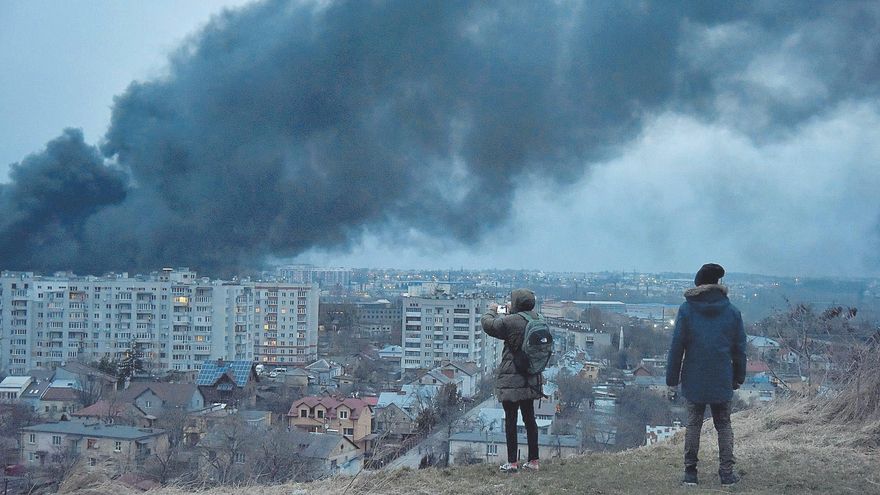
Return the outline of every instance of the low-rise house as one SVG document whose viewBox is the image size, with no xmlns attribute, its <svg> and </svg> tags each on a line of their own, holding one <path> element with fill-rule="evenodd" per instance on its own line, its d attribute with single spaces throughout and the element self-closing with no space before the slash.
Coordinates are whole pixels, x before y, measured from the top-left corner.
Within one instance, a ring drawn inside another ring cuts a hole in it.
<svg viewBox="0 0 880 495">
<path fill-rule="evenodd" d="M 19 401 L 30 405 L 32 410 L 39 413 L 42 410 L 41 405 L 41 400 L 46 391 L 51 387 L 53 374 L 50 372 L 48 377 L 44 376 L 34 376 L 34 379 L 26 390 L 19 399 Z"/>
<path fill-rule="evenodd" d="M 438 370 L 455 380 L 462 397 L 469 398 L 477 394 L 480 381 L 482 374 L 476 363 L 468 362 L 451 361 L 443 364 Z"/>
<path fill-rule="evenodd" d="M 196 449 L 200 454 L 198 471 L 207 478 L 216 482 L 232 483 L 260 478 L 302 481 L 309 481 L 337 474 L 356 475 L 363 467 L 363 452 L 346 436 L 329 433 L 310 433 L 297 430 L 268 432 L 264 429 L 243 423 L 227 416 L 226 420 L 214 423 Z M 267 434 L 275 435 L 272 440 L 276 449 L 266 450 L 262 444 Z M 272 473 L 273 465 L 283 465 L 283 471 Z"/>
<path fill-rule="evenodd" d="M 153 419 L 131 402 L 125 402 L 103 399 L 90 406 L 77 410 L 70 414 L 70 419 L 85 422 L 93 422 L 98 421 L 110 424 L 116 424 L 141 427 L 150 427 L 153 423 Z"/>
<path fill-rule="evenodd" d="M 49 420 L 68 419 L 69 414 L 80 408 L 81 404 L 82 396 L 75 383 L 62 380 L 55 380 L 43 394 L 39 402 L 37 413 Z"/>
<path fill-rule="evenodd" d="M 254 364 L 249 361 L 231 361 L 215 360 L 202 363 L 196 382 L 205 404 L 221 403 L 236 406 L 254 406 L 256 402 L 256 385 L 259 380 Z"/>
<path fill-rule="evenodd" d="M 641 377 L 652 377 L 657 374 L 651 369 L 643 365 L 640 365 L 632 371 L 632 375 L 634 378 Z"/>
<path fill-rule="evenodd" d="M 449 439 L 450 464 L 468 464 L 476 462 L 499 463 L 506 462 L 506 438 L 504 433 L 498 432 L 476 431 L 472 432 L 461 432 L 451 435 Z M 538 443 L 542 459 L 571 457 L 580 454 L 580 441 L 576 435 L 548 435 L 538 434 Z M 518 435 L 518 459 L 524 461 L 527 457 L 527 440 L 525 435 Z"/>
<path fill-rule="evenodd" d="M 206 407 L 206 402 L 202 392 L 196 384 L 188 383 L 140 382 L 132 382 L 128 388 L 119 394 L 119 402 L 132 403 L 141 411 L 148 415 L 158 418 L 165 412 L 169 410 L 195 411 Z"/>
<path fill-rule="evenodd" d="M 403 347 L 398 345 L 389 345 L 378 351 L 379 358 L 385 360 L 397 363 L 403 358 Z"/>
<path fill-rule="evenodd" d="M 29 376 L 8 376 L 1 381 L 0 382 L 0 401 L 14 401 L 19 399 L 25 392 L 35 379 Z"/>
<path fill-rule="evenodd" d="M 597 381 L 602 367 L 601 363 L 594 361 L 585 361 L 583 369 L 581 370 L 579 374 L 582 378 L 590 380 L 594 382 Z"/>
<path fill-rule="evenodd" d="M 677 432 L 685 430 L 680 421 L 674 421 L 672 426 L 656 426 L 646 425 L 646 445 L 650 446 L 659 443 L 664 442 L 672 438 Z"/>
<path fill-rule="evenodd" d="M 363 451 L 350 439 L 344 436 L 329 434 L 297 432 L 292 432 L 299 451 L 298 455 L 308 462 L 309 469 L 305 474 L 303 482 L 337 474 L 353 476 L 362 470 L 364 458 Z"/>
<path fill-rule="evenodd" d="M 56 369 L 54 373 L 54 380 L 58 380 L 73 381 L 77 389 L 88 391 L 88 394 L 97 399 L 110 393 L 117 388 L 117 378 L 114 376 L 82 363 L 74 361 L 66 364 Z"/>
<path fill-rule="evenodd" d="M 395 403 L 389 403 L 381 407 L 375 408 L 375 434 L 379 437 L 383 437 L 399 439 L 407 437 L 415 433 L 416 427 L 416 416 L 404 409 Z"/>
<path fill-rule="evenodd" d="M 747 403 L 762 402 L 768 402 L 774 400 L 776 393 L 776 387 L 768 382 L 747 382 L 734 392 L 737 398 Z"/>
<path fill-rule="evenodd" d="M 334 384 L 334 378 L 343 374 L 343 369 L 339 364 L 330 362 L 325 359 L 321 359 L 305 367 L 305 369 L 313 378 L 313 383 L 319 385 L 326 386 Z"/>
<path fill-rule="evenodd" d="M 293 403 L 288 413 L 288 426 L 302 431 L 316 433 L 335 432 L 349 438 L 365 452 L 370 452 L 374 438 L 372 427 L 373 417 L 373 409 L 365 400 L 356 398 L 348 398 L 340 399 L 332 397 L 323 397 L 309 396 L 298 400 Z"/>
<path fill-rule="evenodd" d="M 64 458 L 78 457 L 84 459 L 86 466 L 106 465 L 109 463 L 121 470 L 138 465 L 154 454 L 162 454 L 168 449 L 167 435 L 164 430 L 116 425 L 109 425 L 101 423 L 66 422 L 48 423 L 21 428 L 22 461 L 30 465 L 42 465 L 59 461 Z"/>
<path fill-rule="evenodd" d="M 664 393 L 667 388 L 665 377 L 657 376 L 636 376 L 633 381 L 633 384 L 638 387 L 654 392 L 660 393 Z"/>
</svg>

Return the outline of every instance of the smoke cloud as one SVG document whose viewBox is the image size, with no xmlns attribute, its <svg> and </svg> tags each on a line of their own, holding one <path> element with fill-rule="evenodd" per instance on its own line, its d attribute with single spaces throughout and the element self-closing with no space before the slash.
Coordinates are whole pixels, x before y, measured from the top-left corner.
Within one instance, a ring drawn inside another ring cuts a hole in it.
<svg viewBox="0 0 880 495">
<path fill-rule="evenodd" d="M 539 183 L 562 187 L 582 179 L 591 164 L 617 157 L 655 115 L 671 110 L 734 128 L 758 142 L 779 139 L 798 125 L 853 100 L 876 97 L 880 72 L 880 10 L 876 3 L 782 2 L 731 3 L 670 2 L 361 2 L 306 3 L 268 0 L 216 17 L 171 57 L 165 78 L 135 83 L 115 99 L 111 125 L 98 152 L 70 129 L 40 152 L 13 166 L 12 182 L 0 188 L 0 261 L 5 269 L 150 270 L 167 263 L 188 264 L 208 273 L 227 274 L 257 264 L 267 255 L 292 256 L 309 249 L 347 246 L 369 229 L 394 233 L 410 231 L 467 244 L 477 243 L 511 212 L 528 206 L 513 201 L 524 184 Z"/>
</svg>

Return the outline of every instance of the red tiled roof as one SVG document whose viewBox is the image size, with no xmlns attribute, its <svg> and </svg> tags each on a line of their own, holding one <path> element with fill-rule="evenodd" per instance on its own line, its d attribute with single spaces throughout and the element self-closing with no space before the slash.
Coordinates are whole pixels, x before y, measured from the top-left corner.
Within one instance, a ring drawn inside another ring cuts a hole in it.
<svg viewBox="0 0 880 495">
<path fill-rule="evenodd" d="M 770 371 L 770 368 L 766 362 L 762 361 L 748 361 L 746 367 L 746 373 L 758 373 Z"/>
<path fill-rule="evenodd" d="M 49 387 L 40 400 L 55 401 L 75 401 L 79 399 L 78 393 L 75 389 L 67 387 Z"/>
</svg>

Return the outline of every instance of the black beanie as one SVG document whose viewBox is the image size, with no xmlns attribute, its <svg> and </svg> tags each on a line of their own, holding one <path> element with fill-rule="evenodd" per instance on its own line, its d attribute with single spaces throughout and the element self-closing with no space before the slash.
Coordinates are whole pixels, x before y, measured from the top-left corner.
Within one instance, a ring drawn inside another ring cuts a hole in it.
<svg viewBox="0 0 880 495">
<path fill-rule="evenodd" d="M 725 271 L 723 267 L 714 263 L 707 263 L 702 266 L 696 274 L 694 282 L 696 286 L 711 284 L 717 284 L 720 278 L 724 277 Z"/>
</svg>

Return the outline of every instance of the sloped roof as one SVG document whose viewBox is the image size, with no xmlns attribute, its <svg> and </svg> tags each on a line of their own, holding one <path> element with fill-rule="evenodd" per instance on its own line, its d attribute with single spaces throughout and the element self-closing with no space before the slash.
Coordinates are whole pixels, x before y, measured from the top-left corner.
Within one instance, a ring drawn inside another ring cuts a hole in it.
<svg viewBox="0 0 880 495">
<path fill-rule="evenodd" d="M 76 389 L 69 387 L 57 387 L 53 386 L 48 388 L 41 398 L 41 400 L 48 401 L 75 401 L 79 399 L 79 395 Z"/>
<path fill-rule="evenodd" d="M 299 454 L 307 458 L 322 459 L 327 459 L 331 457 L 331 454 L 340 450 L 340 444 L 347 443 L 353 448 L 358 449 L 357 445 L 344 436 L 330 433 L 308 433 L 295 430 L 291 432 L 292 440 L 299 448 Z"/>
<path fill-rule="evenodd" d="M 95 376 L 100 378 L 106 382 L 111 383 L 116 382 L 117 378 L 114 376 L 103 372 L 97 369 L 82 363 L 72 361 L 59 368 L 63 370 L 76 375 Z"/>
<path fill-rule="evenodd" d="M 770 371 L 770 367 L 766 362 L 758 360 L 748 361 L 746 367 L 746 373 L 758 373 L 763 372 Z"/>
<path fill-rule="evenodd" d="M 19 390 L 29 385 L 33 377 L 27 376 L 8 376 L 0 382 L 0 388 L 13 388 Z"/>
<path fill-rule="evenodd" d="M 243 387 L 248 383 L 254 365 L 249 361 L 216 361 L 212 360 L 203 362 L 196 380 L 196 384 L 200 386 L 211 386 L 215 385 L 222 375 L 227 374 L 234 382 L 239 387 Z"/>
<path fill-rule="evenodd" d="M 337 416 L 337 410 L 340 406 L 344 406 L 351 410 L 351 419 L 355 420 L 358 419 L 361 413 L 366 408 L 371 411 L 371 405 L 362 399 L 354 398 L 348 398 L 340 399 L 333 397 L 324 397 L 308 396 L 295 401 L 292 405 L 287 416 L 299 416 L 298 411 L 299 407 L 305 405 L 306 407 L 313 408 L 318 405 L 322 405 L 327 411 L 327 415 L 329 419 L 335 419 Z"/>
<path fill-rule="evenodd" d="M 468 362 L 466 363 L 458 361 L 452 361 L 447 365 L 443 367 L 451 366 L 466 374 L 471 376 L 475 376 L 480 373 L 480 369 L 477 365 L 477 363 L 472 363 Z"/>
<path fill-rule="evenodd" d="M 306 369 L 311 370 L 328 370 L 332 369 L 330 363 L 325 359 L 320 359 L 315 362 L 305 367 Z"/>
<path fill-rule="evenodd" d="M 149 389 L 151 391 L 163 401 L 165 405 L 170 407 L 187 406 L 195 393 L 198 391 L 197 385 L 192 383 L 141 382 L 132 382 L 126 390 L 122 392 L 120 399 L 124 401 L 131 402 L 135 400 Z"/>
<path fill-rule="evenodd" d="M 118 417 L 129 412 L 142 416 L 145 414 L 133 404 L 124 402 L 119 402 L 113 403 L 106 400 L 100 400 L 94 404 L 70 414 L 75 417 Z"/>
<path fill-rule="evenodd" d="M 141 429 L 134 427 L 118 425 L 109 425 L 101 423 L 90 424 L 71 421 L 65 421 L 54 423 L 47 423 L 20 428 L 23 431 L 31 431 L 35 432 L 69 434 L 82 436 L 112 438 L 129 440 L 133 440 L 158 436 L 164 434 L 166 430 L 150 428 Z"/>
</svg>

